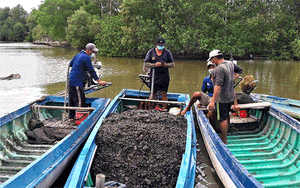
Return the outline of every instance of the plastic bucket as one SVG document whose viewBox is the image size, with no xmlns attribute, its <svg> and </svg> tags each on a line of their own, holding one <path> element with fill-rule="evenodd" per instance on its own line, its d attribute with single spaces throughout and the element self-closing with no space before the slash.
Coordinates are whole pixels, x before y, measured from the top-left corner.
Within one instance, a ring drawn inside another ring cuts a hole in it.
<svg viewBox="0 0 300 188">
<path fill-rule="evenodd" d="M 89 115 L 89 111 L 76 111 L 76 125 L 78 125 L 82 123 L 88 116 Z"/>
</svg>

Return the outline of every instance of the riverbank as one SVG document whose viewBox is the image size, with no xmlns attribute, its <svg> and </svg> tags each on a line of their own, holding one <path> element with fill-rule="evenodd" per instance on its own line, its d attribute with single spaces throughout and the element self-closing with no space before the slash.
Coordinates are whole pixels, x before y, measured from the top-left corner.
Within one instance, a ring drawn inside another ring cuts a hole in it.
<svg viewBox="0 0 300 188">
<path fill-rule="evenodd" d="M 74 48 L 67 42 L 51 41 L 45 41 L 41 40 L 43 41 L 33 41 L 32 43 L 36 45 L 45 45 L 55 47 L 70 48 Z"/>
</svg>

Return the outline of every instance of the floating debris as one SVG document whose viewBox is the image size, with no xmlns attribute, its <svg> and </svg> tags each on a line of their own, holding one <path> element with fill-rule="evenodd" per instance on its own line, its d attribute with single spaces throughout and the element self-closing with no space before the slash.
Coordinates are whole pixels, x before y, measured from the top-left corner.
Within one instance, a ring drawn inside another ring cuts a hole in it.
<svg viewBox="0 0 300 188">
<path fill-rule="evenodd" d="M 111 114 L 103 123 L 96 137 L 97 150 L 95 156 L 91 169 L 92 178 L 95 179 L 96 174 L 104 174 L 106 177 L 106 181 L 115 181 L 123 183 L 128 187 L 133 187 L 137 188 L 144 187 L 175 187 L 182 159 L 185 149 L 187 121 L 183 116 L 175 116 L 169 113 L 159 112 L 155 110 L 148 111 L 142 110 L 129 110 L 120 114 L 116 113 Z"/>
</svg>

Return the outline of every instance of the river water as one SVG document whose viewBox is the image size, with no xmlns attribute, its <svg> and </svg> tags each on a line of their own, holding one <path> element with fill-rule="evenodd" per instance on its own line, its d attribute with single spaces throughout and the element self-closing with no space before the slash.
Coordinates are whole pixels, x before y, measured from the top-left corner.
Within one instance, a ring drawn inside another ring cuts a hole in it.
<svg viewBox="0 0 300 188">
<path fill-rule="evenodd" d="M 11 74 L 20 74 L 22 78 L 8 81 L 6 80 L 0 80 L 0 117 L 19 108 L 28 103 L 44 95 L 53 94 L 65 89 L 65 83 L 67 71 L 67 66 L 70 61 L 79 51 L 77 50 L 52 47 L 41 45 L 34 45 L 31 43 L 0 43 L 0 77 L 5 77 Z M 292 61 L 286 61 L 245 60 L 238 61 L 238 65 L 243 68 L 244 72 L 241 76 L 252 75 L 260 81 L 257 88 L 252 92 L 300 100 L 300 62 Z M 98 60 L 102 62 L 101 74 L 103 75 L 102 80 L 112 82 L 112 86 L 100 91 L 87 95 L 87 97 L 105 97 L 114 98 L 123 88 L 140 90 L 142 84 L 138 76 L 142 72 L 143 62 L 143 58 L 121 58 L 97 57 Z M 170 70 L 170 75 L 171 79 L 169 88 L 169 92 L 193 94 L 196 91 L 200 91 L 204 77 L 208 75 L 206 65 L 206 61 L 192 60 L 175 60 L 176 66 Z M 202 181 L 198 180 L 199 187 L 222 187 L 220 182 L 211 165 L 204 147 L 200 134 L 198 134 L 199 149 L 198 154 L 198 163 L 205 167 L 206 178 Z M 149 90 L 145 85 L 141 90 Z M 240 91 L 237 86 L 236 91 Z"/>
</svg>

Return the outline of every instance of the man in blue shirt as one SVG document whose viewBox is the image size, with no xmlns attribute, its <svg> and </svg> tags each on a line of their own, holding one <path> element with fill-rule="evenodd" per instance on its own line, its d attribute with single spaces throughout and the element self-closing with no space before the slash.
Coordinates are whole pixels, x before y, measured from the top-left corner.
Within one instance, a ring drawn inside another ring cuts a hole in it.
<svg viewBox="0 0 300 188">
<path fill-rule="evenodd" d="M 213 95 L 214 89 L 212 81 L 212 77 L 210 73 L 208 76 L 204 78 L 202 86 L 202 89 L 203 93 L 209 92 L 207 93 L 211 98 Z M 210 60 L 207 64 L 208 71 L 210 72 L 210 70 L 215 68 L 214 64 L 213 64 Z"/>
<path fill-rule="evenodd" d="M 96 44 L 90 43 L 89 42 L 86 46 L 86 51 L 82 50 L 81 52 L 74 56 L 69 65 L 72 68 L 69 74 L 69 106 L 78 107 L 87 107 L 86 102 L 86 100 L 84 92 L 84 84 L 83 84 L 88 72 L 94 80 L 96 80 L 99 84 L 104 86 L 108 83 L 100 80 L 95 71 L 92 65 L 91 58 L 95 56 L 95 53 L 99 51 L 98 50 L 95 45 Z M 69 113 L 69 117 L 70 121 L 74 120 L 75 118 L 75 111 L 70 109 Z"/>
</svg>

